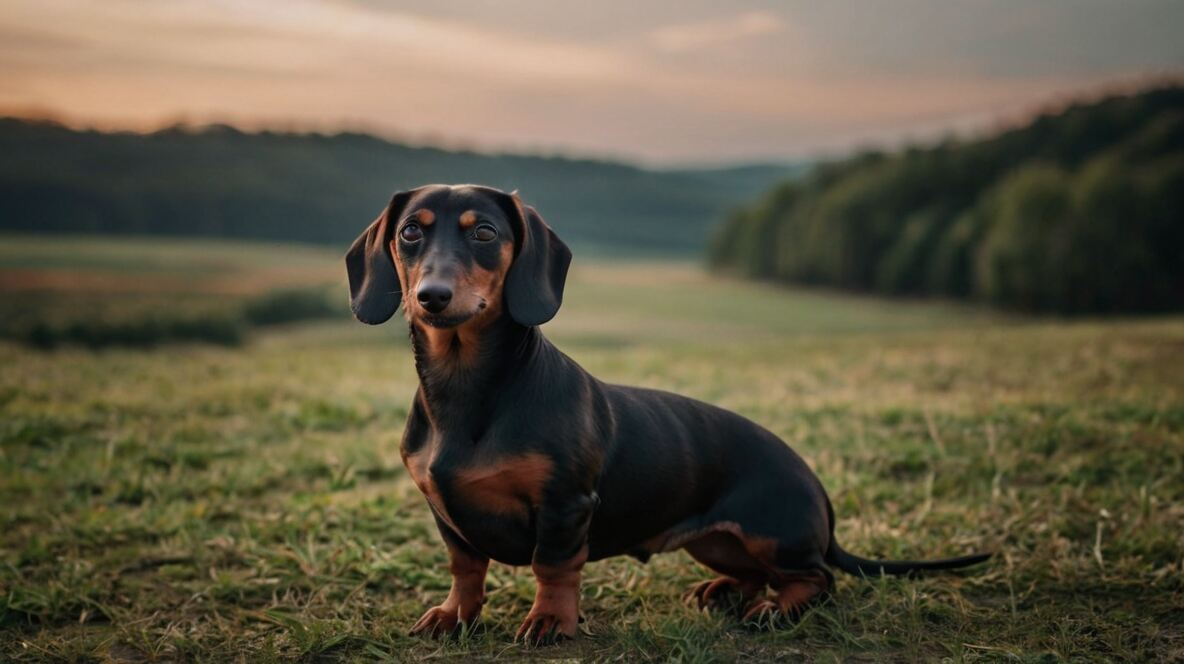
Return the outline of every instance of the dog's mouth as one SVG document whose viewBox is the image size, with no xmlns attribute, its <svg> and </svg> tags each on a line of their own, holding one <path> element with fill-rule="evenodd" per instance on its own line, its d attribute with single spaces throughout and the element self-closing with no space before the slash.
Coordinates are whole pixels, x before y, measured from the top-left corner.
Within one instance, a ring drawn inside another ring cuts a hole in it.
<svg viewBox="0 0 1184 664">
<path fill-rule="evenodd" d="M 436 315 L 421 308 L 420 309 L 418 318 L 428 325 L 434 328 L 443 329 L 457 327 L 469 321 L 486 309 L 486 302 L 482 298 L 475 309 L 466 313 L 456 314 L 438 313 Z"/>
<path fill-rule="evenodd" d="M 456 327 L 466 322 L 475 316 L 476 312 L 456 315 L 422 313 L 420 319 L 431 327 L 438 328 L 447 328 Z"/>
</svg>

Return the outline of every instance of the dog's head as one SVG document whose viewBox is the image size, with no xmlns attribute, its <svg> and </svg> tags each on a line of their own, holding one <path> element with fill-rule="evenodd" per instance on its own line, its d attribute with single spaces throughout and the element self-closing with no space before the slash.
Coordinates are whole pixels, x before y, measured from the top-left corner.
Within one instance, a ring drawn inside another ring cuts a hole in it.
<svg viewBox="0 0 1184 664">
<path fill-rule="evenodd" d="M 533 208 L 523 205 L 518 196 L 487 187 L 433 185 L 395 194 L 384 212 L 357 238 L 346 255 L 352 310 L 360 322 L 380 325 L 392 316 L 402 301 L 408 319 L 439 328 L 456 327 L 472 321 L 490 320 L 505 313 L 521 325 L 537 326 L 553 318 L 560 306 L 571 252 Z"/>
</svg>

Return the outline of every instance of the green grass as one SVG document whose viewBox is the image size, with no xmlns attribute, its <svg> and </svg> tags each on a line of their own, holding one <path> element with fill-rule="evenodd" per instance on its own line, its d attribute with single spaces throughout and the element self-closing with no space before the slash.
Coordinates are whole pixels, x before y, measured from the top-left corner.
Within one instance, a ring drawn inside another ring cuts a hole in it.
<svg viewBox="0 0 1184 664">
<path fill-rule="evenodd" d="M 879 556 L 940 556 L 991 548 L 1000 554 L 981 570 L 912 581 L 841 578 L 833 600 L 790 629 L 756 633 L 682 605 L 681 592 L 708 574 L 682 553 L 659 556 L 646 565 L 620 558 L 587 566 L 583 596 L 584 636 L 555 648 L 536 650 L 510 643 L 531 602 L 530 570 L 493 566 L 483 632 L 454 643 L 411 639 L 404 634 L 424 608 L 441 600 L 448 586 L 444 551 L 421 498 L 401 467 L 397 444 L 416 381 L 400 321 L 374 328 L 344 320 L 279 327 L 256 334 L 240 349 L 178 343 L 149 350 L 61 348 L 47 353 L 0 342 L 0 660 L 359 660 L 572 658 L 619 661 L 855 660 L 1046 661 L 1073 660 L 1172 661 L 1184 656 L 1184 317 L 1117 321 L 1015 320 L 964 307 L 864 299 L 716 280 L 685 264 L 576 263 L 564 309 L 546 331 L 559 346 L 605 380 L 667 388 L 735 409 L 770 428 L 805 456 L 822 478 L 835 502 L 840 540 L 852 551 Z M 186 282 L 192 291 L 208 292 L 232 273 L 251 283 L 303 285 L 343 277 L 334 252 L 228 243 L 189 253 L 226 266 Z M 103 242 L 103 253 L 124 252 L 113 264 L 184 249 L 161 242 Z M 75 237 L 59 269 L 75 270 L 91 244 Z M 0 267 L 18 264 L 6 247 Z"/>
</svg>

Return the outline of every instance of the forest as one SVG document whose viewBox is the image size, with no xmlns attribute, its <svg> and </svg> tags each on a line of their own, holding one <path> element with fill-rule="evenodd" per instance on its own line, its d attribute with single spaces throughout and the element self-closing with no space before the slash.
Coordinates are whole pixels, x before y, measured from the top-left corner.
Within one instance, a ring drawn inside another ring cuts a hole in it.
<svg viewBox="0 0 1184 664">
<path fill-rule="evenodd" d="M 1019 311 L 1070 315 L 1168 311 L 1184 309 L 1184 86 L 1168 85 L 1129 95 L 1117 95 L 1044 113 L 1026 124 L 986 138 L 946 140 L 937 145 L 892 152 L 869 152 L 817 166 L 807 177 L 788 180 L 751 204 L 734 210 L 712 238 L 708 260 L 718 269 L 757 278 L 888 295 L 972 299 Z"/>
<path fill-rule="evenodd" d="M 53 122 L 0 118 L 0 230 L 42 233 L 80 233 L 264 239 L 346 245 L 381 209 L 394 191 L 430 183 L 478 183 L 520 192 L 524 200 L 537 207 L 565 239 L 588 252 L 641 255 L 684 255 L 701 254 L 712 227 L 729 209 L 760 194 L 780 180 L 802 169 L 800 165 L 748 165 L 743 167 L 653 170 L 606 160 L 476 152 L 407 145 L 357 133 L 303 134 L 266 131 L 250 133 L 225 125 L 197 127 L 177 126 L 146 134 L 73 129 Z"/>
</svg>

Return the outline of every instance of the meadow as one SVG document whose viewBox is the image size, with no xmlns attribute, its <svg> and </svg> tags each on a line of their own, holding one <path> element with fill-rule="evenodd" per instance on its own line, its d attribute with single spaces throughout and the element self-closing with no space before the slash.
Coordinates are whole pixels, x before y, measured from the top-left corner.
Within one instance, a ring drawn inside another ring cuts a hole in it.
<svg viewBox="0 0 1184 664">
<path fill-rule="evenodd" d="M 577 253 L 563 310 L 544 330 L 558 346 L 603 380 L 670 389 L 735 410 L 773 430 L 803 455 L 823 480 L 835 505 L 838 539 L 852 552 L 883 557 L 938 557 L 991 549 L 996 558 L 975 570 L 914 580 L 840 577 L 833 598 L 793 626 L 758 632 L 683 605 L 682 592 L 709 574 L 683 553 L 592 563 L 585 570 L 582 637 L 552 648 L 527 648 L 511 640 L 534 595 L 530 570 L 492 566 L 482 629 L 451 642 L 409 638 L 406 630 L 449 587 L 444 552 L 423 501 L 401 466 L 397 444 L 416 382 L 402 321 L 370 328 L 349 319 L 339 253 L 300 246 L 203 241 L 0 236 L 0 311 L 38 318 L 86 319 L 94 307 L 118 309 L 125 318 L 184 315 L 198 320 L 280 289 L 326 288 L 341 313 L 315 320 L 251 327 L 229 344 L 166 339 L 147 348 L 62 343 L 46 351 L 14 338 L 0 341 L 0 661 L 289 661 L 547 659 L 614 661 L 1184 661 L 1184 317 L 1090 320 L 1016 318 L 968 306 L 795 290 L 716 277 L 689 263 L 582 261 Z"/>
</svg>

